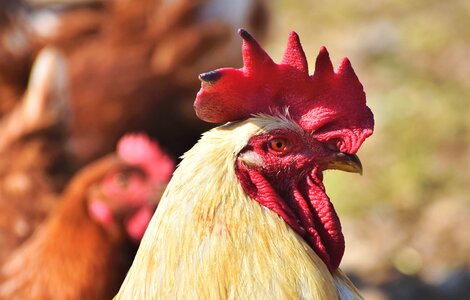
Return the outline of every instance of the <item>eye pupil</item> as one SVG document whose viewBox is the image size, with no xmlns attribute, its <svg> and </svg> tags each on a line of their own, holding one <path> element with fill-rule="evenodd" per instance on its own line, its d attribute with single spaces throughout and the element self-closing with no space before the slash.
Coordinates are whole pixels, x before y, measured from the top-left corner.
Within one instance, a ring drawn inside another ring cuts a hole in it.
<svg viewBox="0 0 470 300">
<path fill-rule="evenodd" d="M 268 144 L 270 149 L 273 151 L 280 153 L 281 153 L 285 152 L 289 150 L 289 146 L 288 141 L 282 138 L 275 138 L 271 140 L 270 140 Z"/>
</svg>

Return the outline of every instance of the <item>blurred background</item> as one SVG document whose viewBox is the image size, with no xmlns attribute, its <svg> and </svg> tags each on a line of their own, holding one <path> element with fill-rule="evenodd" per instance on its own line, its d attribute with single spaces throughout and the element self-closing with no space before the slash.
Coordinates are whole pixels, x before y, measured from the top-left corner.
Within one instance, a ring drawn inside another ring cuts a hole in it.
<svg viewBox="0 0 470 300">
<path fill-rule="evenodd" d="M 241 40 L 236 34 L 236 28 L 245 27 L 258 39 L 276 61 L 280 60 L 289 32 L 293 30 L 299 34 L 312 71 L 319 46 L 326 45 L 335 66 L 345 55 L 349 58 L 366 91 L 368 104 L 375 114 L 375 133 L 364 145 L 359 154 L 364 166 L 364 175 L 360 177 L 344 173 L 330 172 L 325 175 L 327 188 L 341 218 L 347 245 L 342 265 L 368 299 L 470 299 L 470 61 L 467 57 L 470 50 L 470 1 L 411 0 L 403 1 L 381 0 L 368 2 L 356 0 L 340 1 L 312 0 L 241 1 L 127 0 L 32 0 L 26 1 L 2 0 L 0 9 L 0 127 L 23 99 L 34 58 L 43 47 L 54 47 L 64 55 L 68 71 L 60 77 L 68 82 L 59 102 L 52 96 L 44 111 L 54 111 L 52 119 L 63 131 L 60 135 L 64 158 L 51 174 L 59 175 L 55 188 L 60 191 L 73 173 L 91 161 L 113 150 L 117 140 L 125 132 L 139 130 L 151 134 L 176 158 L 193 145 L 201 133 L 212 126 L 197 120 L 192 109 L 192 102 L 199 87 L 197 74 L 224 66 L 241 66 Z M 30 128 L 22 134 L 32 134 Z"/>
<path fill-rule="evenodd" d="M 467 57 L 470 50 L 470 1 L 429 1 L 425 0 L 397 1 L 297 1 L 275 1 L 268 46 L 275 58 L 280 58 L 285 39 L 290 29 L 298 32 L 313 70 L 314 59 L 321 44 L 327 46 L 334 63 L 338 65 L 343 56 L 348 56 L 365 88 L 368 103 L 375 115 L 376 126 L 374 135 L 366 141 L 359 154 L 364 166 L 364 174 L 361 179 L 345 173 L 329 172 L 326 176 L 327 189 L 341 216 L 347 245 L 342 267 L 356 276 L 366 299 L 470 299 L 470 76 L 470 61 Z"/>
</svg>

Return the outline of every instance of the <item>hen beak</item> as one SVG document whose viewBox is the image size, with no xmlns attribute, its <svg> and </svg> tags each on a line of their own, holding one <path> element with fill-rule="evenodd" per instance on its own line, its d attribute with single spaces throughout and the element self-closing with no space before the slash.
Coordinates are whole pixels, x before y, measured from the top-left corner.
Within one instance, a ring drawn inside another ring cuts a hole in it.
<svg viewBox="0 0 470 300">
<path fill-rule="evenodd" d="M 150 198 L 149 204 L 156 206 L 158 206 L 159 203 L 167 186 L 167 184 L 165 183 L 159 183 L 157 184 L 156 184 L 151 197 Z"/>
<path fill-rule="evenodd" d="M 330 169 L 334 169 L 354 173 L 359 173 L 361 176 L 363 172 L 362 164 L 360 160 L 357 155 L 340 152 L 336 153 L 329 157 L 324 159 L 322 166 L 324 170 Z"/>
</svg>

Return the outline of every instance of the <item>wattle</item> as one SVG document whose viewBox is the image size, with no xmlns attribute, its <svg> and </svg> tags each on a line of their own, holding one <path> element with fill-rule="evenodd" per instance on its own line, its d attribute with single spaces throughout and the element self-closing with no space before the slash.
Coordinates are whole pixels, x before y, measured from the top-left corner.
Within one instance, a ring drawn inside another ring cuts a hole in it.
<svg viewBox="0 0 470 300">
<path fill-rule="evenodd" d="M 242 166 L 237 166 L 237 176 L 245 192 L 253 199 L 276 213 L 285 220 L 287 224 L 301 236 L 324 262 L 332 273 L 338 268 L 344 253 L 345 244 L 340 222 L 332 203 L 326 194 L 322 179 L 321 171 L 313 170 L 308 174 L 300 178 L 289 178 L 290 182 L 276 184 L 274 179 L 269 179 L 259 170 L 250 169 Z"/>
</svg>

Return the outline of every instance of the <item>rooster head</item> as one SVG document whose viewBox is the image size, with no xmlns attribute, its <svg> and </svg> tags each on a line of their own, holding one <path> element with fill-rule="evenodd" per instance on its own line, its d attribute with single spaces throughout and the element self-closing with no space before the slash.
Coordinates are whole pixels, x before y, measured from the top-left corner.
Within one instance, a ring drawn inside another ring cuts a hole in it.
<svg viewBox="0 0 470 300">
<path fill-rule="evenodd" d="M 117 163 L 102 179 L 98 185 L 93 189 L 88 206 L 91 216 L 105 227 L 112 227 L 119 223 L 123 225 L 130 238 L 137 242 L 141 239 L 165 188 L 175 167 L 175 162 L 160 147 L 155 141 L 142 134 L 128 134 L 119 141 L 117 147 Z"/>
<path fill-rule="evenodd" d="M 313 75 L 309 75 L 307 61 L 296 33 L 291 33 L 284 56 L 280 64 L 275 63 L 248 32 L 242 29 L 238 31 L 243 39 L 243 55 L 244 65 L 241 69 L 225 68 L 199 75 L 202 85 L 194 104 L 196 114 L 203 120 L 216 123 L 246 121 L 259 124 L 262 130 L 252 137 L 238 154 L 235 164 L 235 170 L 241 186 L 250 197 L 276 213 L 298 234 L 307 242 L 332 272 L 338 268 L 344 252 L 344 239 L 338 217 L 326 193 L 323 183 L 323 171 L 327 169 L 337 169 L 350 172 L 362 173 L 362 167 L 356 153 L 365 139 L 372 134 L 374 123 L 372 112 L 366 105 L 365 93 L 348 59 L 344 59 L 336 73 L 325 47 L 321 47 Z"/>
</svg>

